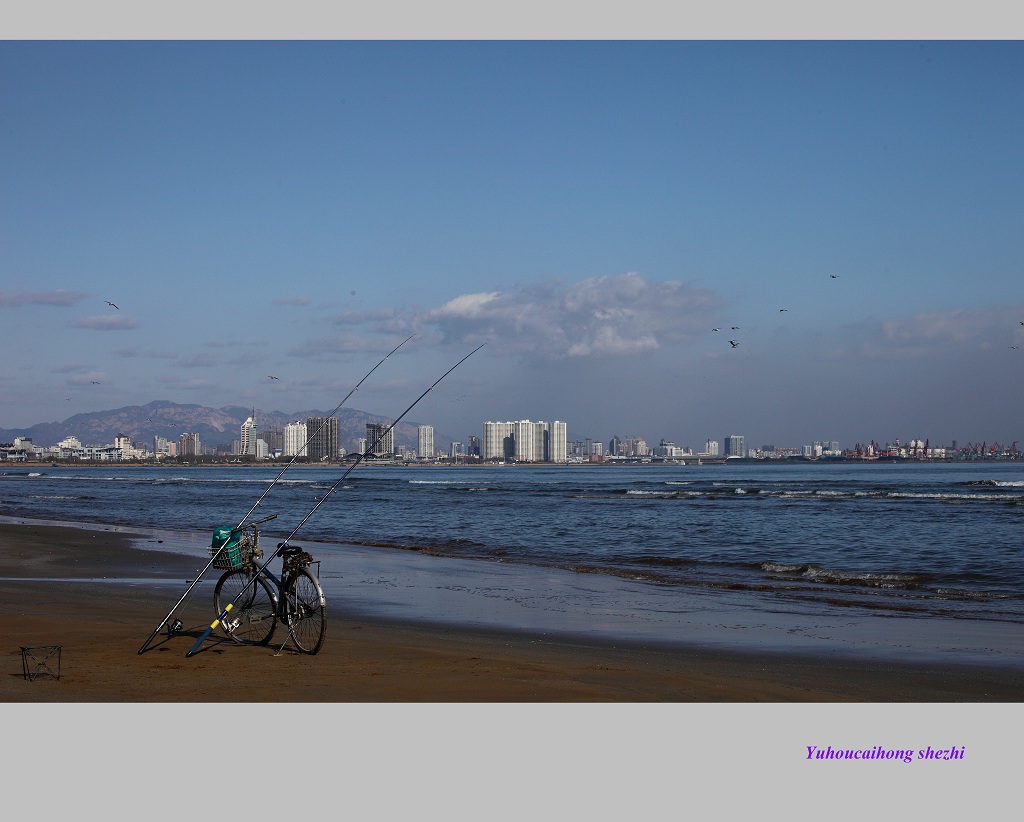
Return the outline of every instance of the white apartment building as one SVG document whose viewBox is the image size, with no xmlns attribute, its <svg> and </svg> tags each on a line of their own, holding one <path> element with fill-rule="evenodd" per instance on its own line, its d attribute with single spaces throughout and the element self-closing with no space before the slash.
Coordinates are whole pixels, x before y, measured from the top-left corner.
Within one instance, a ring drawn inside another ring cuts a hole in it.
<svg viewBox="0 0 1024 822">
<path fill-rule="evenodd" d="M 567 461 L 567 442 L 566 423 L 557 420 L 551 423 L 521 420 L 513 422 L 485 422 L 483 428 L 483 442 L 481 458 L 485 460 L 514 460 L 518 462 L 559 462 L 563 463 Z"/>
<path fill-rule="evenodd" d="M 483 436 L 481 458 L 486 461 L 496 459 L 503 460 L 513 457 L 512 440 L 514 423 L 508 422 L 484 422 L 483 427 Z"/>
<path fill-rule="evenodd" d="M 239 453 L 242 455 L 256 455 L 256 425 L 254 416 L 250 416 L 244 421 L 240 427 L 240 440 Z"/>
<path fill-rule="evenodd" d="M 308 457 L 308 449 L 307 445 L 308 437 L 308 428 L 305 422 L 296 421 L 285 425 L 283 430 L 284 452 L 284 456 L 289 457 Z"/>
<path fill-rule="evenodd" d="M 548 434 L 548 461 L 555 463 L 565 463 L 567 460 L 567 426 L 565 422 L 555 420 L 550 424 Z"/>
<path fill-rule="evenodd" d="M 435 456 L 434 443 L 434 434 L 433 427 L 428 425 L 420 425 L 417 429 L 417 457 L 421 459 L 430 459 Z"/>
</svg>

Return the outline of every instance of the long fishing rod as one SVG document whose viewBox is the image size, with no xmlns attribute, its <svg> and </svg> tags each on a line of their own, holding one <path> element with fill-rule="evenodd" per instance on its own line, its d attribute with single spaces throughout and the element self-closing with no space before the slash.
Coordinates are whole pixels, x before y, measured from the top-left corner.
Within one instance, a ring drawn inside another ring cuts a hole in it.
<svg viewBox="0 0 1024 822">
<path fill-rule="evenodd" d="M 389 426 L 379 433 L 375 440 L 361 453 L 353 463 L 316 503 L 312 508 L 292 530 L 251 577 L 248 583 L 242 587 L 218 615 L 211 625 L 203 632 L 185 656 L 191 657 L 221 623 L 235 604 L 273 560 L 282 553 L 290 541 L 304 524 L 309 520 L 317 509 L 374 449 L 421 400 L 452 371 L 483 347 L 485 343 L 480 345 L 448 369 L 397 417 Z"/>
<path fill-rule="evenodd" d="M 307 437 L 306 441 L 263 493 L 252 506 L 236 527 L 240 528 L 285 473 L 327 424 L 329 419 L 334 416 L 354 393 L 358 391 L 363 382 L 400 348 L 416 335 L 411 335 L 400 343 L 369 371 L 350 391 L 335 408 L 323 420 L 315 432 Z"/>
<path fill-rule="evenodd" d="M 364 375 L 327 417 L 324 417 L 319 427 L 311 436 L 308 432 L 306 441 L 253 505 L 230 533 L 225 542 L 241 530 L 245 522 L 266 496 L 312 441 L 323 429 L 328 422 L 371 375 L 415 335 L 410 335 L 394 348 Z M 138 650 L 138 654 L 142 654 L 188 596 L 191 591 L 213 564 L 219 555 L 215 552 L 206 565 L 189 585 L 181 597 L 165 616 Z M 275 515 L 259 521 L 264 522 L 275 517 Z"/>
</svg>

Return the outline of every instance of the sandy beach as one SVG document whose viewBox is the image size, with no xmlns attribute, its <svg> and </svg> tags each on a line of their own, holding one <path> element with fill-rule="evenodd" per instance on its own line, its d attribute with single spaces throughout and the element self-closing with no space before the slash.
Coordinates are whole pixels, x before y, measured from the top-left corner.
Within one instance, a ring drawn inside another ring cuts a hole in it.
<svg viewBox="0 0 1024 822">
<path fill-rule="evenodd" d="M 131 534 L 55 526 L 0 524 L 0 546 L 6 569 L 0 585 L 0 636 L 6 662 L 0 695 L 4 702 L 443 702 L 678 702 L 725 703 L 748 702 L 1016 702 L 1024 698 L 1024 677 L 1017 671 L 998 668 L 825 659 L 819 656 L 677 649 L 415 623 L 353 615 L 329 603 L 327 639 L 321 653 L 311 657 L 287 647 L 246 647 L 214 634 L 193 658 L 184 655 L 215 615 L 206 596 L 191 596 L 177 612 L 185 630 L 172 638 L 162 631 L 143 655 L 137 651 L 183 590 L 185 578 L 195 569 L 195 559 L 172 552 L 134 548 Z M 60 679 L 42 674 L 29 682 L 24 675 L 21 646 L 61 645 Z"/>
<path fill-rule="evenodd" d="M 684 779 L 689 804 L 708 802 L 752 815 L 779 785 L 800 784 L 800 802 L 826 802 L 855 784 L 897 790 L 910 780 L 937 810 L 950 789 L 975 792 L 974 807 L 995 813 L 1012 783 L 1013 739 L 1004 728 L 1016 725 L 1024 686 L 1019 670 L 825 659 L 819 656 L 675 649 L 552 639 L 548 636 L 366 618 L 329 605 L 327 642 L 317 656 L 211 638 L 191 659 L 184 654 L 213 617 L 206 595 L 189 599 L 179 611 L 185 631 L 171 638 L 162 632 L 144 654 L 137 650 L 182 591 L 196 557 L 134 546 L 131 534 L 56 526 L 0 524 L 0 551 L 7 571 L 0 585 L 0 704 L 10 741 L 0 756 L 9 783 L 18 787 L 12 806 L 25 812 L 43 803 L 56 814 L 95 804 L 113 818 L 133 818 L 144 805 L 153 819 L 173 819 L 198 807 L 215 814 L 235 812 L 252 755 L 279 763 L 283 786 L 299 762 L 306 809 L 336 817 L 343 809 L 373 818 L 391 818 L 443 806 L 447 818 L 472 819 L 500 798 L 499 818 L 543 817 L 611 819 L 625 812 L 654 817 L 675 806 Z M 952 763 L 809 762 L 806 746 L 853 744 L 868 746 L 965 746 L 968 759 Z M 60 675 L 25 679 L 20 646 L 61 644 Z M 869 811 L 876 791 L 866 789 L 849 803 Z"/>
</svg>

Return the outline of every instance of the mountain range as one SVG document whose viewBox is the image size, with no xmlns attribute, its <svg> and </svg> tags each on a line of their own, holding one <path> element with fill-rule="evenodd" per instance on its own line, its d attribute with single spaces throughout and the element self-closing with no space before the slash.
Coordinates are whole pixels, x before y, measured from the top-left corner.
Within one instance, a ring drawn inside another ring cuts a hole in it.
<svg viewBox="0 0 1024 822">
<path fill-rule="evenodd" d="M 302 410 L 288 413 L 232 406 L 216 409 L 193 404 L 180 404 L 159 399 L 143 406 L 128 406 L 111 410 L 77 414 L 60 422 L 40 423 L 24 429 L 0 429 L 0 443 L 11 443 L 16 436 L 30 438 L 35 446 L 47 447 L 58 443 L 68 436 L 76 437 L 83 445 L 111 445 L 117 435 L 129 436 L 133 442 L 141 442 L 152 448 L 154 436 L 160 436 L 175 442 L 182 433 L 198 433 L 202 447 L 229 446 L 233 440 L 240 439 L 240 425 L 255 412 L 257 430 L 283 429 L 283 425 L 313 417 L 327 416 L 327 412 L 318 410 Z M 366 436 L 366 423 L 391 423 L 390 419 L 353 409 L 342 409 L 335 415 L 339 421 L 339 443 L 348 451 L 357 450 L 357 439 Z M 417 443 L 417 423 L 402 421 L 394 428 L 394 443 L 415 449 Z M 452 440 L 434 432 L 435 449 L 447 451 Z"/>
</svg>

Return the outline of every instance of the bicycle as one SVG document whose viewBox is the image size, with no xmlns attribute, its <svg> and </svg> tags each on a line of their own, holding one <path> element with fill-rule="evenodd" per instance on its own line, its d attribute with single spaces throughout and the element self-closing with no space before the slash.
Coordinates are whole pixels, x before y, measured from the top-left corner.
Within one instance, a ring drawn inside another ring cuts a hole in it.
<svg viewBox="0 0 1024 822">
<path fill-rule="evenodd" d="M 217 582 L 214 592 L 215 611 L 219 615 L 227 611 L 219 626 L 232 640 L 244 645 L 268 645 L 273 637 L 279 621 L 288 626 L 289 636 L 300 651 L 314 655 L 321 649 L 326 633 L 326 599 L 319 581 L 319 562 L 300 547 L 279 543 L 272 558 L 261 565 L 262 551 L 259 547 L 259 528 L 254 524 L 240 530 L 227 528 L 216 529 L 210 550 L 214 567 L 225 570 Z M 279 555 L 282 559 L 281 577 L 272 573 L 267 566 Z M 315 564 L 317 568 L 315 576 L 310 567 Z"/>
</svg>

